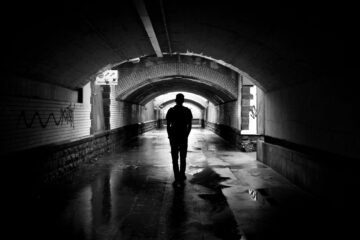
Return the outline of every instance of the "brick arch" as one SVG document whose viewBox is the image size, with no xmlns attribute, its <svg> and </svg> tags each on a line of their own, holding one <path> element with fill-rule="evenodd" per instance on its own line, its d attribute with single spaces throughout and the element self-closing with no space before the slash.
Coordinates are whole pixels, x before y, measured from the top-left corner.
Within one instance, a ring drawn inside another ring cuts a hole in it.
<svg viewBox="0 0 360 240">
<path fill-rule="evenodd" d="M 229 92 L 225 89 L 219 86 L 215 86 L 208 82 L 206 82 L 196 79 L 173 77 L 169 78 L 159 79 L 150 79 L 140 84 L 135 86 L 127 92 L 118 95 L 117 100 L 135 103 L 142 105 L 144 105 L 156 97 L 166 93 L 177 91 L 181 91 L 193 93 L 201 96 L 208 99 L 216 105 L 227 102 L 237 100 L 236 96 Z"/>
<path fill-rule="evenodd" d="M 190 99 L 186 99 L 185 97 L 184 103 L 189 103 L 196 106 L 197 107 L 202 110 L 204 110 L 206 107 L 202 104 L 196 101 Z M 166 101 L 160 104 L 159 105 L 160 108 L 163 108 L 170 104 L 176 104 L 175 101 L 176 100 L 170 100 Z"/>
<path fill-rule="evenodd" d="M 128 101 L 143 104 L 157 96 L 172 91 L 188 91 L 203 96 L 216 104 L 232 101 L 237 99 L 237 95 L 238 73 L 211 60 L 195 56 L 175 55 L 169 55 L 162 58 L 146 57 L 141 59 L 139 63 L 134 64 L 129 62 L 113 68 L 119 71 L 119 82 L 116 88 L 117 96 L 117 100 Z"/>
<path fill-rule="evenodd" d="M 185 107 L 190 107 L 190 110 L 192 110 L 192 108 L 197 109 L 194 111 L 198 111 L 199 115 L 197 116 L 196 116 L 197 114 L 196 113 L 192 111 L 193 117 L 194 119 L 198 119 L 198 118 L 202 119 L 204 116 L 205 108 L 200 104 L 196 102 L 185 101 L 184 103 Z M 169 101 L 165 103 L 161 109 L 163 118 L 166 118 L 166 115 L 168 111 L 171 107 L 175 106 L 175 102 L 173 101 Z M 189 105 L 186 105 L 187 104 Z"/>
</svg>

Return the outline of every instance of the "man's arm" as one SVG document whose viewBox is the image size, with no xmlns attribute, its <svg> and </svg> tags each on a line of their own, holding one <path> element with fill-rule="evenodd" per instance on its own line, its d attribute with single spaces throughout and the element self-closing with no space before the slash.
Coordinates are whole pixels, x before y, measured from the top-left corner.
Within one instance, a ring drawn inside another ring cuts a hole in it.
<svg viewBox="0 0 360 240">
<path fill-rule="evenodd" d="M 188 137 L 190 133 L 192 128 L 192 120 L 193 118 L 191 110 L 189 108 L 189 114 L 187 126 L 187 135 Z"/>
<path fill-rule="evenodd" d="M 172 137 L 171 136 L 171 109 L 169 109 L 166 116 L 167 124 L 167 128 L 168 138 Z"/>
</svg>

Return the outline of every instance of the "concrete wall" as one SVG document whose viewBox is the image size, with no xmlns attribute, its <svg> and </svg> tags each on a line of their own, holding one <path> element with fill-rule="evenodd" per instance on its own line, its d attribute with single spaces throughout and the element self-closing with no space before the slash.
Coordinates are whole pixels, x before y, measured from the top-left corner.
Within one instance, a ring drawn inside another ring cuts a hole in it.
<svg viewBox="0 0 360 240">
<path fill-rule="evenodd" d="M 353 133 L 359 132 L 359 120 L 356 109 L 354 105 L 357 99 L 355 91 L 352 87 L 347 88 L 336 84 L 337 80 L 330 80 L 330 78 L 323 81 L 314 81 L 271 92 L 267 92 L 265 96 L 265 135 L 321 150 L 342 155 L 349 157 L 358 157 L 358 151 L 360 144 L 358 135 Z"/>
<path fill-rule="evenodd" d="M 329 76 L 328 78 L 292 86 L 265 94 L 265 141 L 258 144 L 258 160 L 265 163 L 300 187 L 306 190 L 337 204 L 346 204 L 346 196 L 341 194 L 334 199 L 334 191 L 341 188 L 343 192 L 349 192 L 359 187 L 359 183 L 356 170 L 359 166 L 358 148 L 360 148 L 359 131 L 359 120 L 355 105 L 357 98 L 354 88 L 338 84 L 341 77 Z"/>
<path fill-rule="evenodd" d="M 257 160 L 263 162 L 288 179 L 293 183 L 299 187 L 330 203 L 334 206 L 340 206 L 348 203 L 349 197 L 348 193 L 353 191 L 359 188 L 358 173 L 359 164 L 357 160 L 311 148 L 301 146 L 287 142 L 283 142 L 269 137 L 265 137 L 265 141 L 259 140 L 257 146 Z"/>
</svg>

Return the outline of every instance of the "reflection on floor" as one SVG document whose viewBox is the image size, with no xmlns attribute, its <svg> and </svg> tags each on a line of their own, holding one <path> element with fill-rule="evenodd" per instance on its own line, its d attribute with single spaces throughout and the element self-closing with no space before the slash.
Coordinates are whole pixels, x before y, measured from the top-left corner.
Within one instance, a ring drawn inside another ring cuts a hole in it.
<svg viewBox="0 0 360 240">
<path fill-rule="evenodd" d="M 33 205 L 29 203 L 29 215 L 23 217 L 24 224 L 19 223 L 21 231 L 13 233 L 14 238 L 23 234 L 30 238 L 39 239 L 171 239 L 320 239 L 328 239 L 342 234 L 337 226 L 337 215 L 314 198 L 296 187 L 265 165 L 255 160 L 255 153 L 244 153 L 231 146 L 213 133 L 202 129 L 193 129 L 189 141 L 187 179 L 182 187 L 172 187 L 173 178 L 168 140 L 165 130 L 148 132 L 135 140 L 125 149 L 104 157 L 96 162 L 85 166 L 62 183 L 53 186 L 40 195 Z"/>
</svg>

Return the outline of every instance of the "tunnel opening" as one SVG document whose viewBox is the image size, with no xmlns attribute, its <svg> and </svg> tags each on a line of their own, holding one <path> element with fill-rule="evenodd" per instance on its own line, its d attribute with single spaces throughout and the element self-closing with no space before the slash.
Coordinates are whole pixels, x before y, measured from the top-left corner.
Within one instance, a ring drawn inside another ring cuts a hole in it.
<svg viewBox="0 0 360 240">
<path fill-rule="evenodd" d="M 43 84 L 32 82 L 27 85 L 13 84 L 14 89 L 18 88 L 17 93 L 30 97 L 35 94 L 40 100 L 32 100 L 24 105 L 19 105 L 18 108 L 24 108 L 30 119 L 31 112 L 39 112 L 39 118 L 32 118 L 34 124 L 29 127 L 18 120 L 18 125 L 13 134 L 23 136 L 8 143 L 7 147 L 2 149 L 2 153 L 10 155 L 14 152 L 32 155 L 44 151 L 44 163 L 48 164 L 36 178 L 42 182 L 51 182 L 77 169 L 84 162 L 90 161 L 108 152 L 113 151 L 135 136 L 158 126 L 158 118 L 163 117 L 155 105 L 155 99 L 163 94 L 175 91 L 189 92 L 204 97 L 208 101 L 198 106 L 199 100 L 195 100 L 190 103 L 196 112 L 200 106 L 199 121 L 201 126 L 210 129 L 226 139 L 231 143 L 241 147 L 241 128 L 245 125 L 242 117 L 249 118 L 249 107 L 241 104 L 246 103 L 242 97 L 247 95 L 241 92 L 250 86 L 254 86 L 250 78 L 233 70 L 223 61 L 218 61 L 192 53 L 166 54 L 161 58 L 151 56 L 143 56 L 118 63 L 105 65 L 94 75 L 89 80 L 81 89 L 71 90 L 59 87 L 53 89 L 50 94 L 41 88 Z M 47 115 L 53 115 L 57 118 L 56 112 L 69 102 L 77 102 L 70 109 L 73 114 L 71 118 L 59 122 L 59 128 L 51 124 L 41 130 L 37 126 L 46 120 Z M 119 72 L 118 85 L 97 85 L 95 76 L 107 70 L 115 70 Z M 8 114 L 8 120 L 19 118 L 14 110 Z M 29 91 L 36 88 L 40 90 L 35 92 Z M 12 98 L 18 102 L 22 99 Z M 35 104 L 43 104 L 40 108 Z M 262 136 L 261 131 L 257 135 Z"/>
<path fill-rule="evenodd" d="M 263 91 L 253 83 L 253 79 L 243 72 L 221 60 L 216 60 L 210 57 L 188 52 L 188 53 L 170 55 L 165 53 L 161 59 L 151 56 L 139 58 L 135 64 L 131 61 L 116 65 L 113 69 L 117 69 L 124 82 L 131 82 L 131 84 L 119 86 L 117 92 L 118 95 L 117 100 L 145 104 L 158 95 L 173 91 L 178 91 L 191 92 L 202 96 L 208 99 L 209 103 L 206 110 L 212 116 L 205 116 L 204 120 L 209 117 L 211 119 L 212 129 L 223 136 L 232 143 L 236 143 L 236 135 L 247 135 L 247 143 L 253 145 L 252 149 L 255 149 L 256 135 L 260 135 L 264 134 L 263 119 L 264 106 Z M 247 150 L 251 149 L 242 147 L 240 149 Z M 226 112 L 231 114 L 222 114 Z M 250 136 L 254 136 L 252 140 Z"/>
<path fill-rule="evenodd" d="M 183 106 L 187 107 L 191 110 L 193 117 L 192 123 L 193 127 L 198 128 L 200 127 L 205 128 L 205 111 L 208 104 L 208 100 L 207 99 L 196 94 L 191 93 L 187 92 L 171 92 L 159 96 L 155 98 L 156 105 L 160 110 L 159 115 L 160 115 L 159 119 L 164 127 L 166 124 L 166 115 L 169 109 L 177 104 L 175 102 L 176 94 L 180 93 L 184 94 L 185 98 Z"/>
</svg>

